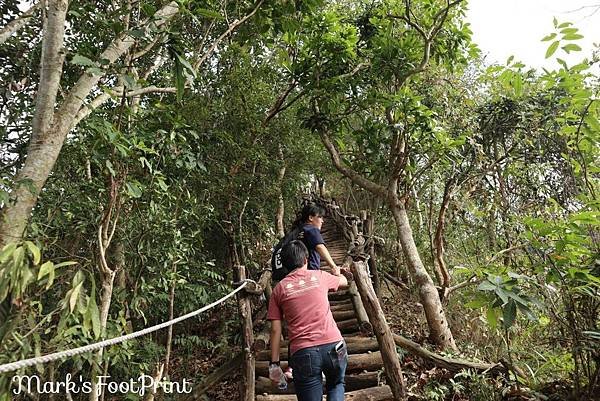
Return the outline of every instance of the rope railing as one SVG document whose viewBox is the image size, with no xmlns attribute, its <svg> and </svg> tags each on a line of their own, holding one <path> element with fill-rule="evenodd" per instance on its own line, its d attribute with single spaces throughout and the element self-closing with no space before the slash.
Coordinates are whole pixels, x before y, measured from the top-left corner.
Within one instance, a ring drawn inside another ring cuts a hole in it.
<svg viewBox="0 0 600 401">
<path fill-rule="evenodd" d="M 42 363 L 47 363 L 61 359 L 78 355 L 86 352 L 90 352 L 136 338 L 175 324 L 195 316 L 212 308 L 232 297 L 254 280 L 247 279 L 242 281 L 240 286 L 227 295 L 212 303 L 194 311 L 174 319 L 144 329 L 133 333 L 105 340 L 99 342 L 76 348 L 14 362 L 6 364 L 0 365 L 0 374 L 9 372 L 36 365 Z"/>
</svg>

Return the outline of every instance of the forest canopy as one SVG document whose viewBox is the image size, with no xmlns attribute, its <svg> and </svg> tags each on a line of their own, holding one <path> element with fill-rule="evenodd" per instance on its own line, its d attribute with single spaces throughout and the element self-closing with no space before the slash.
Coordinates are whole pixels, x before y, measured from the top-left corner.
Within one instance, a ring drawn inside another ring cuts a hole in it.
<svg viewBox="0 0 600 401">
<path fill-rule="evenodd" d="M 503 65 L 485 63 L 466 20 L 467 1 L 417 0 L 337 1 L 315 0 L 202 1 L 122 0 L 1 2 L 0 8 L 0 364 L 81 346 L 136 331 L 195 310 L 231 292 L 243 266 L 248 277 L 257 280 L 268 266 L 272 247 L 287 230 L 307 192 L 335 200 L 349 213 L 372 217 L 378 296 L 392 327 L 427 348 L 470 359 L 506 363 L 510 373 L 499 379 L 470 371 L 453 374 L 419 370 L 412 379 L 415 399 L 483 400 L 554 396 L 558 399 L 591 399 L 600 392 L 600 159 L 599 50 L 584 54 L 577 42 L 583 37 L 572 22 L 554 20 L 554 30 L 541 40 L 546 44 L 545 58 L 558 60 L 558 68 L 538 71 L 511 57 Z M 24 370 L 50 381 L 72 373 L 93 377 L 103 372 L 117 378 L 138 377 L 141 373 L 172 380 L 190 378 L 197 383 L 242 350 L 241 315 L 232 303 L 197 318 L 127 343 Z M 0 374 L 0 400 L 10 400 L 11 374 Z M 238 398 L 235 383 L 217 397 Z M 580 55 L 576 63 L 562 60 L 568 52 Z M 253 301 L 256 320 L 263 300 Z M 96 391 L 84 398 L 99 399 Z"/>
</svg>

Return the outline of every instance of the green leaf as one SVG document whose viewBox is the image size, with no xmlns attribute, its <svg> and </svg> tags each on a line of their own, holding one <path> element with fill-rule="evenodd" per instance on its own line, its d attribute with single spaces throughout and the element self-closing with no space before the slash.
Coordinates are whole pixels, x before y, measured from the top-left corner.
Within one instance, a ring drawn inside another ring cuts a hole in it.
<svg viewBox="0 0 600 401">
<path fill-rule="evenodd" d="M 198 8 L 194 9 L 194 12 L 200 16 L 207 17 L 205 18 L 219 19 L 221 20 L 225 18 L 221 15 L 221 14 L 216 11 L 204 8 Z"/>
<path fill-rule="evenodd" d="M 128 194 L 133 198 L 140 198 L 142 195 L 142 191 L 140 187 L 137 183 L 133 182 L 127 182 L 126 185 Z"/>
<path fill-rule="evenodd" d="M 136 87 L 136 81 L 132 76 L 128 75 L 122 75 L 121 77 L 126 87 L 130 89 L 135 89 Z"/>
<path fill-rule="evenodd" d="M 537 317 L 529 307 L 521 304 L 517 304 L 518 309 L 530 320 L 532 321 L 536 321 L 538 320 Z"/>
<path fill-rule="evenodd" d="M 566 34 L 568 35 L 564 35 L 562 39 L 565 40 L 579 40 L 584 38 L 584 36 L 580 34 Z"/>
<path fill-rule="evenodd" d="M 24 255 L 24 248 L 22 247 L 17 247 L 13 254 L 13 260 L 15 268 L 19 268 L 23 265 Z"/>
<path fill-rule="evenodd" d="M 75 265 L 79 262 L 71 261 L 66 261 L 54 265 L 54 269 L 65 266 Z"/>
<path fill-rule="evenodd" d="M 188 72 L 194 77 L 196 77 L 196 74 L 194 69 L 191 64 L 187 61 L 187 59 L 178 53 L 175 53 L 175 55 L 177 59 Z"/>
<path fill-rule="evenodd" d="M 478 289 L 478 290 L 483 291 L 491 291 L 495 290 L 497 286 L 487 280 L 485 280 L 479 284 Z"/>
<path fill-rule="evenodd" d="M 570 22 L 564 22 L 557 26 L 558 29 L 565 28 L 570 26 L 573 24 Z"/>
<path fill-rule="evenodd" d="M 503 314 L 504 326 L 505 328 L 509 328 L 513 325 L 516 318 L 516 306 L 515 302 L 511 300 L 508 303 L 503 309 Z"/>
<path fill-rule="evenodd" d="M 180 62 L 178 62 L 176 57 L 174 65 L 175 86 L 176 86 L 177 91 L 176 93 L 178 103 L 182 100 L 185 87 L 185 79 L 182 66 Z"/>
<path fill-rule="evenodd" d="M 517 74 L 514 75 L 512 83 L 515 93 L 515 95 L 518 97 L 522 95 L 523 91 L 523 83 L 521 75 Z"/>
<path fill-rule="evenodd" d="M 583 331 L 582 334 L 589 338 L 594 339 L 598 341 L 600 341 L 600 332 L 596 331 Z"/>
<path fill-rule="evenodd" d="M 540 41 L 549 41 L 554 39 L 557 35 L 557 33 L 552 33 L 548 35 L 541 39 L 543 40 Z"/>
<path fill-rule="evenodd" d="M 569 53 L 572 51 L 581 51 L 582 49 L 579 45 L 572 43 L 570 43 L 562 47 L 562 49 L 568 53 Z"/>
<path fill-rule="evenodd" d="M 505 304 L 509 301 L 509 297 L 507 292 L 502 288 L 500 287 L 496 287 L 495 290 L 496 295 L 502 300 L 503 304 Z"/>
<path fill-rule="evenodd" d="M 145 3 L 141 6 L 142 10 L 147 17 L 151 17 L 156 13 L 157 9 L 153 5 Z"/>
<path fill-rule="evenodd" d="M 48 277 L 48 281 L 45 288 L 46 288 L 47 291 L 52 285 L 55 278 L 55 268 L 52 268 L 49 272 Z"/>
<path fill-rule="evenodd" d="M 0 253 L 0 262 L 4 262 L 10 258 L 14 252 L 17 247 L 17 243 L 10 243 L 4 247 Z"/>
<path fill-rule="evenodd" d="M 104 72 L 101 68 L 95 67 L 91 67 L 86 69 L 86 73 L 87 73 L 91 75 L 103 75 L 104 73 Z"/>
<path fill-rule="evenodd" d="M 145 34 L 144 30 L 140 29 L 134 29 L 129 31 L 129 35 L 135 38 L 139 38 L 137 39 L 144 38 Z"/>
<path fill-rule="evenodd" d="M 97 339 L 101 336 L 102 332 L 102 328 L 100 322 L 99 312 L 98 307 L 96 301 L 96 286 L 95 281 L 92 274 L 90 275 L 92 288 L 90 297 L 88 301 L 87 311 L 86 311 L 89 316 L 94 334 L 95 338 Z"/>
<path fill-rule="evenodd" d="M 105 164 L 110 173 L 112 177 L 116 177 L 117 174 L 116 173 L 113 167 L 113 165 L 111 161 L 107 159 L 105 162 Z"/>
<path fill-rule="evenodd" d="M 466 307 L 476 309 L 480 308 L 488 304 L 488 301 L 484 298 L 480 298 L 469 301 L 465 305 Z"/>
<path fill-rule="evenodd" d="M 24 292 L 26 288 L 34 276 L 30 269 L 28 267 L 24 266 L 21 270 L 21 291 Z"/>
<path fill-rule="evenodd" d="M 600 124 L 598 120 L 594 115 L 590 114 L 589 114 L 585 116 L 584 121 L 587 123 L 591 130 L 597 132 L 595 133 L 600 133 Z"/>
<path fill-rule="evenodd" d="M 102 333 L 102 329 L 100 321 L 99 310 L 94 296 L 93 300 L 91 297 L 88 307 L 92 324 L 92 329 L 94 333 L 95 338 L 98 339 Z"/>
<path fill-rule="evenodd" d="M 498 313 L 496 308 L 489 307 L 486 312 L 486 318 L 491 328 L 494 329 L 497 327 L 498 317 Z"/>
<path fill-rule="evenodd" d="M 79 54 L 75 54 L 71 61 L 72 64 L 91 67 L 96 67 L 97 63 L 86 57 Z"/>
<path fill-rule="evenodd" d="M 548 48 L 546 52 L 545 57 L 546 59 L 550 57 L 555 53 L 558 48 L 560 42 L 558 41 L 554 41 Z"/>
<path fill-rule="evenodd" d="M 578 31 L 578 29 L 573 27 L 574 28 L 567 28 L 561 29 L 560 33 L 564 35 L 571 34 L 576 34 Z"/>
<path fill-rule="evenodd" d="M 71 313 L 73 312 L 77 303 L 83 285 L 83 281 L 81 281 L 72 291 L 69 298 L 69 304 Z"/>
<path fill-rule="evenodd" d="M 38 282 L 40 280 L 51 272 L 55 267 L 52 261 L 48 261 L 44 263 L 40 267 L 37 278 Z"/>
</svg>

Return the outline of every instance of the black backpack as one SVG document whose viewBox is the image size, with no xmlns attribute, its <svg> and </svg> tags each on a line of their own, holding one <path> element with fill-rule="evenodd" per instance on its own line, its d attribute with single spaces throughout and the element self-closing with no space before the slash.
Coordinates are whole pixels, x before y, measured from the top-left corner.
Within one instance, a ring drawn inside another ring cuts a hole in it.
<svg viewBox="0 0 600 401">
<path fill-rule="evenodd" d="M 303 238 L 303 231 L 302 227 L 298 227 L 293 229 L 287 234 L 273 247 L 271 261 L 272 280 L 279 281 L 286 277 L 289 272 L 287 268 L 284 267 L 281 258 L 281 252 L 283 247 L 289 243 L 294 240 Z"/>
</svg>

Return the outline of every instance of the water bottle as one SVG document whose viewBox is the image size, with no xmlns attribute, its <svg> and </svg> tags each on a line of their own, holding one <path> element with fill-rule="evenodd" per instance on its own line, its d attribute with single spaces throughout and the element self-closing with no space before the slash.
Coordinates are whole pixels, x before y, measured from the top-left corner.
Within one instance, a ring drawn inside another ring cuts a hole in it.
<svg viewBox="0 0 600 401">
<path fill-rule="evenodd" d="M 278 389 L 283 391 L 287 390 L 288 386 L 288 385 L 285 374 L 282 374 L 279 381 L 278 385 Z"/>
<path fill-rule="evenodd" d="M 288 366 L 283 374 L 280 379 L 280 380 L 278 384 L 278 388 L 283 391 L 287 390 L 288 386 L 288 381 L 292 381 L 293 379 L 292 372 L 292 368 Z"/>
</svg>

